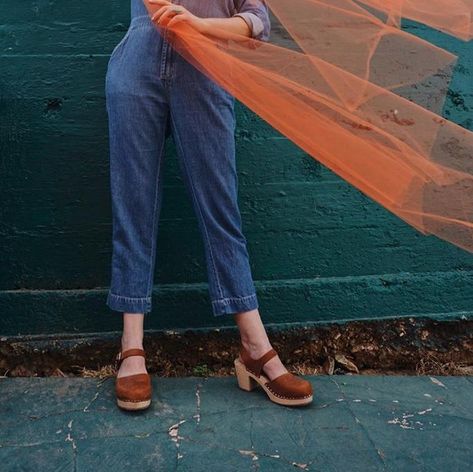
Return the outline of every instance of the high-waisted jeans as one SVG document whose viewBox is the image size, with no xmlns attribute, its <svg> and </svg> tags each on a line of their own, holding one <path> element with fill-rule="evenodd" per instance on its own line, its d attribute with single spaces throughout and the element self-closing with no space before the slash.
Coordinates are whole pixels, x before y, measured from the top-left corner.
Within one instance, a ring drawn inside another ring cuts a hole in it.
<svg viewBox="0 0 473 472">
<path fill-rule="evenodd" d="M 234 136 L 235 126 L 234 97 L 194 67 L 175 51 L 146 14 L 133 16 L 128 31 L 110 56 L 105 82 L 106 104 L 109 122 L 110 176 L 112 207 L 112 242 L 111 281 L 106 303 L 112 310 L 131 313 L 146 313 L 151 311 L 158 222 L 161 207 L 163 184 L 162 179 L 163 155 L 165 139 L 172 134 L 181 172 L 196 215 L 204 244 L 210 297 L 214 316 L 251 310 L 258 306 L 237 199 L 237 179 Z"/>
</svg>

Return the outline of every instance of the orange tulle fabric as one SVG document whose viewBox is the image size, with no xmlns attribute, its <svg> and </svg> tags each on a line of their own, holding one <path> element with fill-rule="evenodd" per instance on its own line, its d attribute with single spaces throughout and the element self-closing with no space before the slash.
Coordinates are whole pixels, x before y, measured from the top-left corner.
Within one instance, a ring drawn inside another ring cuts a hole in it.
<svg viewBox="0 0 473 472">
<path fill-rule="evenodd" d="M 453 54 L 401 29 L 399 24 L 403 18 L 415 20 L 465 40 L 472 38 L 472 0 L 265 0 L 288 37 L 287 46 L 227 33 L 225 39 L 198 32 L 184 21 L 167 28 L 168 38 L 175 50 L 298 146 L 352 185 L 424 234 L 433 234 L 473 253 L 473 133 L 444 118 L 441 114 L 456 58 Z M 158 7 L 147 6 L 151 15 Z"/>
</svg>

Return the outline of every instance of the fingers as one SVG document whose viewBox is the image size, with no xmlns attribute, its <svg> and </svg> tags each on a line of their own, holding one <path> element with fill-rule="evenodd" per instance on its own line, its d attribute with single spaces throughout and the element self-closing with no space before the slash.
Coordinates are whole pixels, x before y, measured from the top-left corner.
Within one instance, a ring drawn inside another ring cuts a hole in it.
<svg viewBox="0 0 473 472">
<path fill-rule="evenodd" d="M 163 19 L 170 15 L 175 15 L 177 14 L 171 10 L 175 7 L 172 4 L 170 5 L 166 5 L 160 8 L 153 14 L 151 18 L 153 22 L 160 24 Z"/>
<path fill-rule="evenodd" d="M 168 29 L 177 23 L 182 21 L 185 20 L 185 15 L 181 14 L 176 14 L 171 18 L 167 24 Z"/>
<path fill-rule="evenodd" d="M 185 8 L 181 6 L 176 7 L 174 4 L 169 3 L 169 4 L 164 6 L 160 8 L 152 15 L 151 20 L 159 24 L 163 23 L 166 18 L 171 17 L 181 16 L 187 12 Z M 177 8 L 179 8 L 179 12 L 173 11 Z M 157 1 L 159 0 L 152 0 Z"/>
<path fill-rule="evenodd" d="M 154 12 L 151 18 L 151 19 L 154 23 L 156 20 L 159 24 L 159 19 L 166 9 L 170 7 L 167 6 L 163 6 Z"/>
<path fill-rule="evenodd" d="M 173 12 L 171 8 L 168 8 L 159 18 L 157 22 L 158 24 L 165 23 L 166 23 L 166 18 L 171 17 L 172 20 L 172 17 L 178 16 L 177 13 Z M 167 25 L 168 27 L 168 22 Z"/>
<path fill-rule="evenodd" d="M 150 4 L 158 5 L 162 6 L 156 10 L 151 17 L 152 21 L 156 21 L 161 15 L 165 10 L 166 5 L 168 7 L 173 5 L 171 1 L 165 0 L 148 0 L 146 1 Z"/>
</svg>

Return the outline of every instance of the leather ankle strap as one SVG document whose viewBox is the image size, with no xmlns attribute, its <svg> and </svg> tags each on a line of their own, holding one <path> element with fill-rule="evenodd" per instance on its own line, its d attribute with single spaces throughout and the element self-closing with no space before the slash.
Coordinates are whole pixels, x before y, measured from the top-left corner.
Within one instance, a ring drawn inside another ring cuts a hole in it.
<svg viewBox="0 0 473 472">
<path fill-rule="evenodd" d="M 131 348 L 124 351 L 121 351 L 117 353 L 116 360 L 117 366 L 119 367 L 122 361 L 127 358 L 127 357 L 140 355 L 141 356 L 146 357 L 144 349 L 136 348 Z"/>
<path fill-rule="evenodd" d="M 256 359 L 251 358 L 249 353 L 241 343 L 240 345 L 240 355 L 244 364 L 246 368 L 257 376 L 260 376 L 262 370 L 264 365 L 272 358 L 277 355 L 277 352 L 272 348 L 265 353 L 260 358 Z"/>
</svg>

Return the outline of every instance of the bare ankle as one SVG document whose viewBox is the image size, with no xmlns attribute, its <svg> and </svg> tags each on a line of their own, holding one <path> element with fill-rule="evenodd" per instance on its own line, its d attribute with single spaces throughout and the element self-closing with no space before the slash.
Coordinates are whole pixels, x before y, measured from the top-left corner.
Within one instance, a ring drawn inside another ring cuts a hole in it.
<svg viewBox="0 0 473 472">
<path fill-rule="evenodd" d="M 268 340 L 251 340 L 241 338 L 241 342 L 243 346 L 249 353 L 251 357 L 256 358 L 260 357 L 273 347 Z"/>
<path fill-rule="evenodd" d="M 122 335 L 121 342 L 122 349 L 138 348 L 143 349 L 143 338 L 142 336 L 138 336 Z"/>
</svg>

